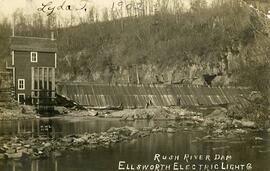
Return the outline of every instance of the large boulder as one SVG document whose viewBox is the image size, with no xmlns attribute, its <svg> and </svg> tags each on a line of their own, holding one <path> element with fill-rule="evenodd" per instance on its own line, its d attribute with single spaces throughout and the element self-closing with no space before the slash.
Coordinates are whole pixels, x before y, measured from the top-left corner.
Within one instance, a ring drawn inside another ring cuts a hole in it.
<svg viewBox="0 0 270 171">
<path fill-rule="evenodd" d="M 226 108 L 219 108 L 215 110 L 213 112 L 205 117 L 207 118 L 205 119 L 211 119 L 217 121 L 226 121 L 228 119 L 227 112 L 228 112 Z"/>
<path fill-rule="evenodd" d="M 67 114 L 69 112 L 67 108 L 62 106 L 57 106 L 54 108 L 55 112 L 57 112 L 59 114 Z"/>
<path fill-rule="evenodd" d="M 229 117 L 240 120 L 241 119 L 245 116 L 245 113 L 243 109 L 240 105 L 235 104 L 233 105 L 229 105 L 228 109 L 228 113 L 227 113 Z"/>
<path fill-rule="evenodd" d="M 241 120 L 234 119 L 232 123 L 235 127 L 251 128 L 256 128 L 257 126 L 255 122 L 243 119 Z"/>
<path fill-rule="evenodd" d="M 171 128 L 167 128 L 167 133 L 175 133 L 177 131 L 175 129 Z"/>
<path fill-rule="evenodd" d="M 256 128 L 257 126 L 255 122 L 247 120 L 242 120 L 242 126 L 248 128 Z"/>
<path fill-rule="evenodd" d="M 115 111 L 110 114 L 110 117 L 115 118 L 122 118 L 125 114 L 130 112 L 130 110 L 129 109 L 125 109 L 127 110 Z"/>
</svg>

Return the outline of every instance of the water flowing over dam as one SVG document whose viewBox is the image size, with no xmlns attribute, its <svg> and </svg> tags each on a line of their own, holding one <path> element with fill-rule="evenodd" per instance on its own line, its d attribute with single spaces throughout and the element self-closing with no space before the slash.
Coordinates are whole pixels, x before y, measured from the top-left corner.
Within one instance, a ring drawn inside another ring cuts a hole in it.
<svg viewBox="0 0 270 171">
<path fill-rule="evenodd" d="M 239 103 L 244 106 L 249 102 L 246 99 L 252 90 L 244 87 L 213 87 L 190 85 L 162 85 L 158 84 L 144 85 L 119 85 L 97 84 L 74 82 L 62 82 L 57 84 L 57 93 L 83 106 L 90 107 L 104 107 L 109 106 L 114 107 L 121 106 L 125 108 L 144 107 L 148 105 L 159 106 L 212 106 Z"/>
</svg>

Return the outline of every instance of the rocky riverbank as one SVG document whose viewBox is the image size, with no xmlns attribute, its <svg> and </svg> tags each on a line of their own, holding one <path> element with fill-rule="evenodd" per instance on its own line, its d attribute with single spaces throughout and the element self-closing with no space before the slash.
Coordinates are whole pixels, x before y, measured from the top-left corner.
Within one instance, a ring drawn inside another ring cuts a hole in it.
<svg viewBox="0 0 270 171">
<path fill-rule="evenodd" d="M 12 137 L 0 137 L 1 146 L 0 149 L 0 159 L 4 160 L 7 159 L 23 159 L 27 158 L 34 159 L 38 159 L 47 158 L 51 156 L 55 157 L 60 156 L 62 152 L 67 151 L 76 151 L 86 149 L 95 149 L 99 147 L 108 147 L 113 144 L 138 138 L 143 137 L 150 135 L 151 129 L 145 128 L 140 130 L 133 127 L 127 127 L 116 128 L 111 128 L 105 132 L 88 134 L 90 133 L 71 135 L 59 138 L 38 137 L 34 138 L 30 136 Z"/>
<path fill-rule="evenodd" d="M 30 106 L 14 106 L 9 108 L 5 107 L 0 107 L 0 121 L 18 120 L 32 119 L 36 118 L 35 112 L 34 112 L 32 107 Z"/>
</svg>

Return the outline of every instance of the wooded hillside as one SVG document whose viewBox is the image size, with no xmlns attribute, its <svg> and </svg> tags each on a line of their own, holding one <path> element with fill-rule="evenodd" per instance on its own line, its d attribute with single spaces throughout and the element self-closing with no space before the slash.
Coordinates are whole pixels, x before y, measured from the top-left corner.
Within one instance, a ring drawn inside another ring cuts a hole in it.
<svg viewBox="0 0 270 171">
<path fill-rule="evenodd" d="M 47 20 L 36 14 L 29 19 L 20 12 L 15 13 L 16 23 L 16 35 L 39 36 L 49 36 L 51 30 L 55 30 L 58 46 L 58 80 L 86 81 L 108 83 L 161 83 L 170 82 L 201 83 L 202 75 L 220 75 L 218 85 L 229 84 L 247 86 L 251 86 L 269 93 L 270 77 L 269 67 L 270 51 L 269 47 L 270 39 L 269 35 L 270 25 L 270 20 L 253 10 L 239 0 L 215 1 L 207 7 L 205 0 L 193 0 L 191 4 L 191 8 L 187 10 L 180 3 L 169 8 L 162 3 L 155 15 L 146 15 L 143 11 L 135 16 L 130 16 L 114 19 L 109 17 L 108 10 L 103 13 L 103 21 L 98 21 L 93 10 L 89 15 L 89 20 L 83 21 L 78 25 L 74 26 L 59 27 L 56 22 L 56 16 L 50 16 Z M 9 56 L 8 43 L 8 38 L 11 33 L 11 26 L 6 19 L 0 25 L 0 51 L 1 61 Z"/>
</svg>

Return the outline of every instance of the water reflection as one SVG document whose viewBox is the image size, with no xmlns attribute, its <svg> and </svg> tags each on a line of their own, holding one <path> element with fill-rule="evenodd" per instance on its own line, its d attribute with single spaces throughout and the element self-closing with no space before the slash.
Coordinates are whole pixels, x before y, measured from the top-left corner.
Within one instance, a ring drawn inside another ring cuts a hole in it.
<svg viewBox="0 0 270 171">
<path fill-rule="evenodd" d="M 6 161 L 0 160 L 0 170 L 7 171 L 94 171 L 104 171 L 117 170 L 118 163 L 121 159 L 131 163 L 153 163 L 153 157 L 155 153 L 182 155 L 187 153 L 190 154 L 207 154 L 212 155 L 216 154 L 229 155 L 233 156 L 233 163 L 242 162 L 250 162 L 254 164 L 253 171 L 269 171 L 270 167 L 269 163 L 270 153 L 266 151 L 270 147 L 269 140 L 261 144 L 266 152 L 262 153 L 259 149 L 253 148 L 253 146 L 250 142 L 236 143 L 223 141 L 217 142 L 199 142 L 195 143 L 191 141 L 206 134 L 204 132 L 196 131 L 183 131 L 176 134 L 157 133 L 145 138 L 133 140 L 129 142 L 120 143 L 108 148 L 100 148 L 96 150 L 75 152 L 66 152 L 60 157 L 56 158 L 52 157 L 45 160 L 34 160 L 26 159 L 18 161 L 14 161 L 10 160 Z M 93 120 L 89 119 L 81 120 L 65 120 L 59 118 L 55 119 L 46 119 L 22 121 L 2 122 L 0 124 L 0 134 L 5 135 L 14 136 L 20 134 L 29 134 L 29 136 L 48 136 L 52 137 L 63 136 L 69 134 L 89 132 L 101 132 L 113 127 L 120 127 L 126 125 L 137 127 L 143 127 L 169 124 L 166 122 L 140 121 L 132 122 L 120 122 L 116 120 L 111 120 L 97 119 Z M 262 137 L 266 140 L 270 138 L 269 133 L 268 135 L 260 134 L 255 134 L 253 135 Z M 228 146 L 230 148 L 220 148 Z"/>
<path fill-rule="evenodd" d="M 124 122 L 120 122 L 114 119 L 90 119 L 92 118 L 84 119 L 63 119 L 59 118 L 51 119 L 36 119 L 32 120 L 14 121 L 5 121 L 0 123 L 0 135 L 5 135 L 14 136 L 24 134 L 30 134 L 33 136 L 45 136 L 54 137 L 63 136 L 69 134 L 82 134 L 86 132 L 90 133 L 106 131 L 108 129 L 112 127 L 132 126 L 137 128 L 146 127 L 151 127 L 157 124 L 153 121 L 146 121 Z M 160 122 L 161 125 L 166 125 L 166 122 Z"/>
<path fill-rule="evenodd" d="M 37 160 L 29 161 L 14 161 L 16 160 L 8 161 L 5 165 L 2 163 L 0 163 L 0 169 L 4 171 L 46 171 L 59 171 L 58 168 L 58 159 L 53 159 L 55 160 L 50 160 L 49 167 L 47 167 L 50 170 L 46 170 L 46 166 L 45 168 L 43 165 L 44 161 Z M 3 166 L 5 167 L 2 167 Z"/>
</svg>

